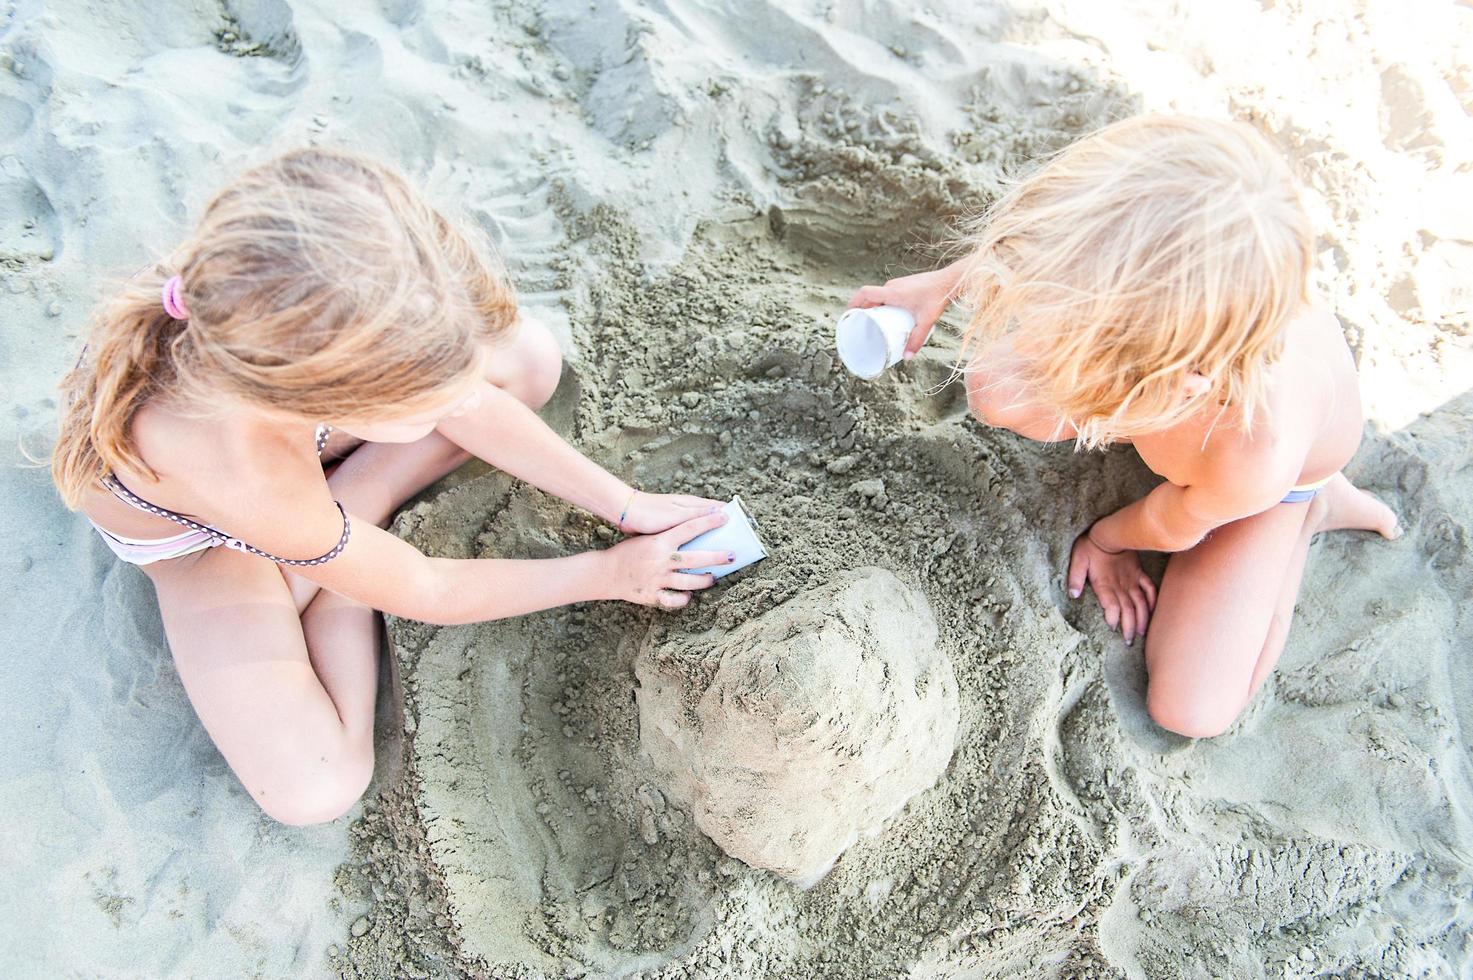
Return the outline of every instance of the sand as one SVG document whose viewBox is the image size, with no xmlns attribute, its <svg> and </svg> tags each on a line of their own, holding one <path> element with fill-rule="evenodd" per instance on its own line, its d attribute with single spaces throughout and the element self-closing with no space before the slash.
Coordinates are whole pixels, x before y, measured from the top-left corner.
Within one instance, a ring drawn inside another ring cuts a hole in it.
<svg viewBox="0 0 1473 980">
<path fill-rule="evenodd" d="M 951 759 L 959 717 L 957 685 L 950 659 L 938 644 L 937 625 L 924 593 L 883 568 L 844 571 L 734 628 L 649 636 L 635 657 L 640 749 L 649 756 L 669 800 L 693 816 L 695 826 L 728 855 L 806 888 L 818 883 L 860 835 L 873 836 L 910 798 L 934 785 Z M 666 801 L 657 788 L 645 786 L 640 838 L 651 847 L 659 842 L 657 822 Z"/>
<path fill-rule="evenodd" d="M 12 664 L 0 678 L 16 741 L 0 767 L 9 812 L 0 867 L 0 971 L 9 976 L 796 976 L 1461 977 L 1473 966 L 1469 644 L 1470 402 L 1473 257 L 1473 60 L 1468 8 L 1449 4 L 928 4 L 550 3 L 359 7 L 255 2 L 153 9 L 12 5 L 0 30 L 0 268 L 9 301 L 0 337 L 3 442 L 44 434 L 56 408 L 48 397 L 103 281 L 167 249 L 209 190 L 245 161 L 300 142 L 344 143 L 397 161 L 442 202 L 479 220 L 502 246 L 524 302 L 561 333 L 570 367 L 548 416 L 599 461 L 645 486 L 744 496 L 774 552 L 678 616 L 603 604 L 456 630 L 393 622 L 403 744 L 386 714 L 379 789 L 350 820 L 306 831 L 275 827 L 257 813 L 197 726 L 168 661 L 146 579 L 117 564 L 32 469 L 0 470 L 1 599 Z M 1144 716 L 1142 664 L 1059 579 L 1073 532 L 1152 483 L 1129 452 L 1083 457 L 978 427 L 947 380 L 953 334 L 874 384 L 845 378 L 830 353 L 831 318 L 855 284 L 926 265 L 948 219 L 987 200 L 1002 178 L 1112 117 L 1171 108 L 1248 119 L 1280 144 L 1305 182 L 1320 236 L 1315 286 L 1333 305 L 1358 356 L 1371 423 L 1350 475 L 1396 506 L 1409 532 L 1394 544 L 1346 533 L 1316 542 L 1283 665 L 1227 737 L 1195 743 L 1164 735 Z M 699 635 L 733 635 L 865 566 L 895 574 L 925 600 L 956 678 L 959 725 L 946 771 L 808 890 L 730 858 L 712 843 L 639 737 L 640 650 L 700 651 Z M 589 518 L 493 474 L 459 481 L 402 515 L 399 533 L 441 554 L 553 555 L 609 541 Z"/>
</svg>

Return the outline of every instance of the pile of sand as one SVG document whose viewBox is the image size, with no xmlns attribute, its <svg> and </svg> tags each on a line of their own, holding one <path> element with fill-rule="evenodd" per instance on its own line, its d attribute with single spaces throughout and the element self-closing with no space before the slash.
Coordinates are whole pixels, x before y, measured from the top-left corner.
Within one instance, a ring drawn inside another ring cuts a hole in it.
<svg viewBox="0 0 1473 980">
<path fill-rule="evenodd" d="M 861 834 L 872 835 L 915 794 L 934 785 L 952 755 L 958 718 L 956 680 L 948 657 L 936 648 L 937 628 L 925 596 L 883 568 L 850 570 L 731 630 L 712 630 L 701 636 L 670 635 L 641 649 L 635 661 L 641 749 L 650 757 L 671 800 L 693 815 L 696 826 L 728 854 L 751 866 L 770 870 L 805 888 L 817 882 Z M 647 845 L 659 843 L 654 817 L 664 808 L 658 790 L 647 789 L 640 834 Z"/>
</svg>

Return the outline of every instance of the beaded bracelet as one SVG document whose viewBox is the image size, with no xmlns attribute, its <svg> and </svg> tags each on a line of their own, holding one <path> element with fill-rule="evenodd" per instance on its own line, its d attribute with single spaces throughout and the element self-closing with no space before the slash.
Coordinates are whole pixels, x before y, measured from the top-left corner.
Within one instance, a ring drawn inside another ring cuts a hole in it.
<svg viewBox="0 0 1473 980">
<path fill-rule="evenodd" d="M 618 519 L 617 526 L 619 531 L 624 532 L 624 523 L 635 497 L 639 492 L 637 488 L 631 490 L 631 493 L 623 508 Z"/>
</svg>

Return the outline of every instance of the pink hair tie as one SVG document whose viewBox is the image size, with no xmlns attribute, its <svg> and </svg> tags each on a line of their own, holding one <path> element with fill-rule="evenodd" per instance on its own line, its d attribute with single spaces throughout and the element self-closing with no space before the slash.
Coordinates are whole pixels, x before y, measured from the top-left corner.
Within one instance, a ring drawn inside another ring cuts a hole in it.
<svg viewBox="0 0 1473 980">
<path fill-rule="evenodd" d="M 168 315 L 177 320 L 188 320 L 189 312 L 183 301 L 182 292 L 182 282 L 180 276 L 176 275 L 168 279 L 163 285 L 161 295 L 162 305 Z"/>
</svg>

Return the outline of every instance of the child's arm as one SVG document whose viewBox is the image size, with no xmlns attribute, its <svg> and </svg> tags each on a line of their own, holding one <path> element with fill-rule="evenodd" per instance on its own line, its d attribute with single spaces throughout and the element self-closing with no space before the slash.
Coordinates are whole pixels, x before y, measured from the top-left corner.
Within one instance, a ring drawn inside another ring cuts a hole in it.
<svg viewBox="0 0 1473 980">
<path fill-rule="evenodd" d="M 1055 412 L 1030 400 L 1023 385 L 1010 376 L 1011 365 L 1005 345 L 993 345 L 986 368 L 970 370 L 966 378 L 968 402 L 974 416 L 985 424 L 1008 429 L 1024 437 L 1040 441 L 1058 441 L 1075 437 L 1075 428 Z M 908 360 L 922 347 L 938 319 L 957 295 L 964 266 L 964 258 L 938 270 L 889 280 L 883 286 L 865 285 L 851 297 L 849 307 L 898 306 L 912 313 L 917 323 L 906 342 L 904 356 Z"/>
<path fill-rule="evenodd" d="M 575 450 L 524 403 L 496 386 L 482 383 L 480 404 L 473 410 L 442 420 L 436 429 L 465 450 L 501 470 L 615 524 L 624 513 L 623 530 L 638 533 L 660 532 L 715 507 L 721 502 L 691 496 L 639 493 L 636 498 L 629 486 Z"/>
<path fill-rule="evenodd" d="M 1059 441 L 1076 438 L 1076 428 L 1056 411 L 1032 401 L 1025 386 L 1015 375 L 1014 363 L 1008 341 L 1002 341 L 991 348 L 986 365 L 968 370 L 966 376 L 968 403 L 974 417 L 985 424 L 1008 429 L 1026 438 L 1041 441 Z"/>
<path fill-rule="evenodd" d="M 607 549 L 551 559 L 433 559 L 368 520 L 350 517 L 351 534 L 342 552 L 324 564 L 288 566 L 289 570 L 327 589 L 391 614 L 438 624 L 456 624 L 508 617 L 579 601 L 613 599 L 678 608 L 687 604 L 689 591 L 709 588 L 713 577 L 679 571 L 730 562 L 728 552 L 680 551 L 681 545 L 725 522 L 725 515 L 719 512 L 698 516 L 661 533 L 633 536 Z M 301 559 L 325 553 L 342 535 L 342 519 L 319 475 L 314 485 L 304 479 L 289 494 L 282 479 L 275 495 L 256 495 L 223 501 L 221 512 L 209 515 L 219 525 L 271 554 Z"/>
<path fill-rule="evenodd" d="M 1087 584 L 1093 588 L 1110 628 L 1119 628 L 1128 645 L 1145 632 L 1156 600 L 1156 585 L 1142 569 L 1136 552 L 1143 550 L 1174 552 L 1189 549 L 1216 527 L 1262 511 L 1279 501 L 1292 482 L 1287 469 L 1264 466 L 1263 462 L 1240 458 L 1220 460 L 1199 484 L 1182 486 L 1169 482 L 1161 484 L 1144 497 L 1099 520 L 1076 539 L 1070 555 L 1067 586 L 1072 597 L 1078 598 Z M 1283 469 L 1276 478 L 1272 472 Z"/>
<path fill-rule="evenodd" d="M 1100 549 L 1110 552 L 1133 550 L 1176 552 L 1190 549 L 1212 530 L 1232 521 L 1259 513 L 1281 500 L 1292 484 L 1293 477 L 1252 472 L 1253 468 L 1245 466 L 1231 477 L 1205 481 L 1199 485 L 1179 486 L 1170 482 L 1162 483 L 1144 497 L 1097 521 L 1087 532 L 1090 539 Z"/>
<path fill-rule="evenodd" d="M 671 608 L 684 607 L 691 591 L 708 588 L 714 581 L 710 575 L 694 575 L 678 570 L 727 563 L 726 552 L 679 552 L 681 544 L 725 522 L 725 515 L 718 513 L 696 518 L 662 533 L 632 537 L 610 548 L 546 560 L 428 558 L 408 543 L 370 524 L 361 536 L 355 525 L 353 541 L 340 557 L 316 568 L 294 569 L 324 587 L 394 615 L 439 624 L 457 624 L 510 617 L 580 601 L 616 599 Z M 352 560 L 334 568 L 355 550 Z"/>
</svg>

